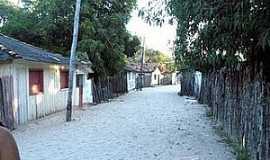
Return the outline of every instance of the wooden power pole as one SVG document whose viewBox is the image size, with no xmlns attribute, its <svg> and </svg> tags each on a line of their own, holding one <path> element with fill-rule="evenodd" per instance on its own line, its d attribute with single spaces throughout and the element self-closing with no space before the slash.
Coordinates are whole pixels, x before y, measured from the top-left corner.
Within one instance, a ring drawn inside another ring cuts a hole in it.
<svg viewBox="0 0 270 160">
<path fill-rule="evenodd" d="M 74 74 L 76 70 L 76 52 L 78 40 L 79 25 L 80 13 L 81 0 L 76 0 L 76 7 L 74 19 L 73 39 L 72 43 L 70 59 L 69 66 L 69 86 L 67 104 L 66 121 L 69 122 L 72 120 L 72 102 L 73 88 L 73 84 Z"/>
<path fill-rule="evenodd" d="M 140 91 L 142 91 L 143 85 L 143 71 L 144 63 L 145 59 L 144 61 L 145 55 L 145 37 L 143 37 L 143 48 L 141 58 L 141 66 L 140 81 Z"/>
</svg>

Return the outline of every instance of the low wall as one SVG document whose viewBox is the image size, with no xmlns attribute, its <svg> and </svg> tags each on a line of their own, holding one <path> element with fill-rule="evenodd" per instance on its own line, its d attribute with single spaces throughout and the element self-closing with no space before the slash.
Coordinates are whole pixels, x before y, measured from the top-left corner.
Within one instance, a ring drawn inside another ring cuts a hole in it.
<svg viewBox="0 0 270 160">
<path fill-rule="evenodd" d="M 208 104 L 213 114 L 215 120 L 223 127 L 226 134 L 233 139 L 241 143 L 243 147 L 245 147 L 249 153 L 252 160 L 269 160 L 270 158 L 270 103 L 270 84 L 264 81 L 264 75 L 263 70 L 260 70 L 261 67 L 243 65 L 239 65 L 231 68 L 224 68 L 221 70 L 208 73 L 202 75 L 201 91 L 198 96 L 194 89 L 195 81 L 195 77 L 193 73 L 185 73 L 182 75 L 192 75 L 194 76 L 183 76 L 183 80 L 181 82 L 183 90 L 181 92 L 182 95 L 197 96 L 199 99 L 199 103 Z"/>
</svg>

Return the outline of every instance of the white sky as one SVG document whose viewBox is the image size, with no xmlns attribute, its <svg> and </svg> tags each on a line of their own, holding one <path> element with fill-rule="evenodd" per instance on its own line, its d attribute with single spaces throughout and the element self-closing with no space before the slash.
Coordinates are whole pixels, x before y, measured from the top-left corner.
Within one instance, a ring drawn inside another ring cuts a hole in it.
<svg viewBox="0 0 270 160">
<path fill-rule="evenodd" d="M 162 52 L 170 54 L 172 53 L 171 47 L 172 49 L 172 43 L 168 43 L 174 41 L 176 36 L 176 26 L 168 25 L 170 24 L 165 24 L 161 27 L 155 26 L 150 26 L 146 23 L 139 17 L 138 16 L 138 10 L 134 10 L 132 14 L 132 17 L 130 21 L 127 26 L 127 28 L 130 32 L 130 33 L 134 35 L 135 34 L 141 37 L 145 36 L 146 40 L 146 47 L 161 51 Z M 138 8 L 139 8 L 147 6 L 147 4 L 149 0 L 138 0 Z"/>
</svg>

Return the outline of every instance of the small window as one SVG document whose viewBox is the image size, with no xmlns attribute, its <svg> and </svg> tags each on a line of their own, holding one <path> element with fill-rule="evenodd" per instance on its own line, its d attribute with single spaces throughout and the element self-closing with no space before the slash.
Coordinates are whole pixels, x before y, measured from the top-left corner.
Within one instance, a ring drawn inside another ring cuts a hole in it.
<svg viewBox="0 0 270 160">
<path fill-rule="evenodd" d="M 154 78 L 155 81 L 157 79 L 157 75 L 155 73 Z"/>
<path fill-rule="evenodd" d="M 43 93 L 44 90 L 43 85 L 43 70 L 31 70 L 33 69 L 29 70 L 29 91 L 30 95 L 36 95 L 42 93 Z"/>
<path fill-rule="evenodd" d="M 69 82 L 68 84 L 69 80 L 69 71 L 60 71 L 60 87 L 61 89 L 65 89 L 68 88 Z"/>
</svg>

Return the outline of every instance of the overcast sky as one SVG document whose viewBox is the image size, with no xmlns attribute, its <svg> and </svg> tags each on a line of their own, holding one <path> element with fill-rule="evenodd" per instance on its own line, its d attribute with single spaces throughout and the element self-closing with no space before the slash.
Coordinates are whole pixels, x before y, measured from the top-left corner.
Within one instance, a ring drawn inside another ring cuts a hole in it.
<svg viewBox="0 0 270 160">
<path fill-rule="evenodd" d="M 141 37 L 145 36 L 146 38 L 146 44 L 147 48 L 151 48 L 166 53 L 171 54 L 172 42 L 170 46 L 169 43 L 175 40 L 176 34 L 176 26 L 172 26 L 168 24 L 166 24 L 161 27 L 156 27 L 150 26 L 146 23 L 139 17 L 138 16 L 138 10 L 135 10 L 132 14 L 132 18 L 127 26 L 127 29 L 131 32 L 129 33 L 135 34 Z M 142 7 L 147 6 L 147 2 L 150 0 L 138 0 L 138 8 Z"/>
</svg>

